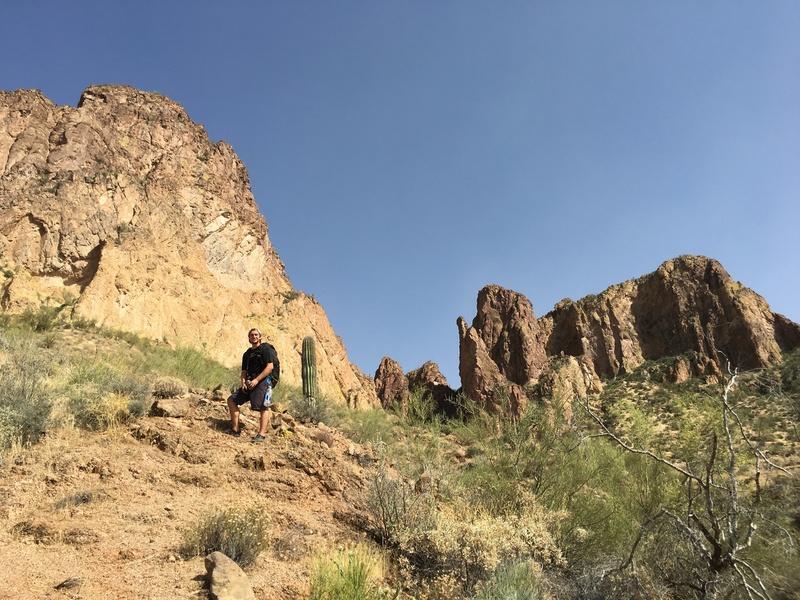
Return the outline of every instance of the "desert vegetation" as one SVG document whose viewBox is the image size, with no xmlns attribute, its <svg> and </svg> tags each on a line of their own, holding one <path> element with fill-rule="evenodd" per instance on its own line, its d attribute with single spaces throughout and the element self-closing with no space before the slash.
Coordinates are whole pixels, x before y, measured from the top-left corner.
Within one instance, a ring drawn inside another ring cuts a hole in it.
<svg viewBox="0 0 800 600">
<path fill-rule="evenodd" d="M 363 489 L 353 490 L 352 540 L 310 549 L 294 543 L 290 534 L 271 539 L 269 520 L 240 507 L 206 511 L 183 530 L 171 551 L 186 558 L 219 549 L 247 567 L 263 552 L 298 564 L 311 598 L 471 598 L 483 600 L 506 598 L 795 598 L 800 585 L 800 562 L 795 545 L 800 524 L 800 486 L 795 475 L 800 443 L 800 354 L 797 350 L 771 369 L 750 373 L 731 371 L 721 383 L 692 380 L 679 385 L 667 382 L 668 360 L 648 362 L 627 376 L 604 382 L 604 391 L 586 400 L 553 396 L 530 402 L 522 415 L 487 414 L 467 398 L 458 398 L 459 417 L 444 418 L 425 390 L 415 390 L 403 411 L 353 411 L 282 383 L 275 396 L 297 420 L 310 424 L 321 423 L 374 452 Z M 4 317 L 0 330 L 0 441 L 4 465 L 58 428 L 124 432 L 147 414 L 154 399 L 178 396 L 190 390 L 230 389 L 238 374 L 208 359 L 200 349 L 172 348 L 129 334 L 67 319 L 55 308 Z M 82 489 L 59 500 L 58 510 L 72 510 L 102 500 L 102 490 Z M 37 525 L 23 521 L 20 532 L 36 532 Z"/>
</svg>

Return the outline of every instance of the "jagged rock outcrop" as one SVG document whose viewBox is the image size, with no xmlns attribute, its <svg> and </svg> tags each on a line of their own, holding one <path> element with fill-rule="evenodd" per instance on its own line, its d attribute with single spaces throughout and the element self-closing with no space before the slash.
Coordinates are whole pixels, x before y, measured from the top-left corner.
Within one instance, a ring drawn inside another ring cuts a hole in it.
<svg viewBox="0 0 800 600">
<path fill-rule="evenodd" d="M 740 369 L 760 368 L 779 360 L 782 352 L 800 346 L 800 325 L 772 312 L 762 297 L 732 279 L 717 261 L 699 256 L 682 256 L 664 263 L 653 273 L 610 287 L 602 293 L 574 302 L 566 298 L 541 319 L 535 319 L 530 302 L 520 294 L 495 286 L 487 286 L 478 295 L 478 314 L 469 328 L 462 317 L 458 321 L 460 344 L 460 371 L 464 393 L 493 407 L 499 389 L 515 391 L 515 387 L 537 382 L 555 357 L 568 356 L 579 358 L 575 389 L 598 390 L 601 378 L 630 372 L 646 360 L 670 356 L 683 356 L 674 366 L 672 376 L 676 380 L 684 380 L 691 375 L 714 379 L 720 377 L 727 360 Z"/>
<path fill-rule="evenodd" d="M 388 357 L 384 357 L 381 362 L 375 374 L 374 379 L 377 396 L 382 406 L 387 409 L 397 406 L 402 410 L 408 401 L 409 393 L 409 387 L 408 382 L 400 364 Z"/>
<path fill-rule="evenodd" d="M 202 126 L 193 122 L 180 105 L 160 95 L 122 86 L 88 87 L 76 108 L 57 106 L 35 89 L 0 93 L 0 307 L 13 312 L 45 304 L 65 306 L 76 316 L 178 345 L 202 347 L 215 358 L 234 366 L 247 346 L 246 332 L 250 326 L 259 326 L 281 355 L 283 380 L 299 384 L 301 342 L 307 334 L 318 341 L 318 385 L 327 396 L 363 406 L 377 403 L 371 383 L 347 359 L 346 351 L 316 299 L 293 289 L 278 255 L 269 242 L 267 225 L 253 198 L 246 169 L 227 142 L 212 143 Z"/>
<path fill-rule="evenodd" d="M 532 305 L 524 295 L 495 285 L 488 285 L 479 292 L 477 301 L 478 311 L 471 328 L 461 316 L 457 322 L 459 330 L 460 346 L 459 371 L 464 392 L 470 397 L 482 400 L 492 410 L 500 410 L 503 402 L 510 402 L 510 410 L 517 412 L 525 408 L 526 396 L 522 387 L 535 382 L 547 363 L 547 359 Z"/>
</svg>

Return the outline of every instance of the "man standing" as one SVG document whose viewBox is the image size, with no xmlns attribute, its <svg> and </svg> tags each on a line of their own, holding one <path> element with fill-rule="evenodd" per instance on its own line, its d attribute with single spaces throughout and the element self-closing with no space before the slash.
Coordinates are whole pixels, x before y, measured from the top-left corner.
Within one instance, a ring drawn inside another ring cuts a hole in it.
<svg viewBox="0 0 800 600">
<path fill-rule="evenodd" d="M 241 387 L 227 399 L 231 420 L 231 434 L 240 437 L 239 407 L 249 400 L 251 409 L 260 413 L 258 434 L 251 439 L 252 443 L 260 443 L 264 442 L 269 419 L 268 414 L 272 396 L 272 377 L 277 378 L 279 371 L 277 354 L 274 348 L 268 343 L 262 342 L 260 329 L 253 328 L 248 333 L 248 339 L 251 347 L 243 353 L 241 372 Z"/>
</svg>

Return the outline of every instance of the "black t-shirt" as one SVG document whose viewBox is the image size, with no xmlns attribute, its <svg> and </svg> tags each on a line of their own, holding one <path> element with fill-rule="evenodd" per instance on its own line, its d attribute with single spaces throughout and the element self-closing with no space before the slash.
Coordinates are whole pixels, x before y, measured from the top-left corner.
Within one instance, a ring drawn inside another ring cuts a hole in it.
<svg viewBox="0 0 800 600">
<path fill-rule="evenodd" d="M 247 379 L 251 380 L 254 379 L 263 371 L 267 364 L 272 363 L 275 374 L 277 376 L 277 356 L 275 350 L 270 344 L 262 342 L 258 347 L 246 349 L 242 359 L 242 370 L 247 372 Z"/>
</svg>

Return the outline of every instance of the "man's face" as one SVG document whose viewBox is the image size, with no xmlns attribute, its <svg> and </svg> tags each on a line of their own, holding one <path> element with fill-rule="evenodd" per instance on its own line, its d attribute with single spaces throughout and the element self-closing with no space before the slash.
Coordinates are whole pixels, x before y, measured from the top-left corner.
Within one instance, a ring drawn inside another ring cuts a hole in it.
<svg viewBox="0 0 800 600">
<path fill-rule="evenodd" d="M 250 343 L 253 344 L 257 344 L 260 342 L 261 336 L 257 331 L 251 331 L 248 335 Z"/>
</svg>

